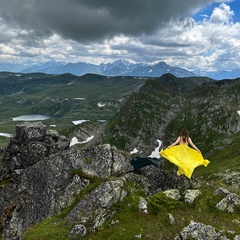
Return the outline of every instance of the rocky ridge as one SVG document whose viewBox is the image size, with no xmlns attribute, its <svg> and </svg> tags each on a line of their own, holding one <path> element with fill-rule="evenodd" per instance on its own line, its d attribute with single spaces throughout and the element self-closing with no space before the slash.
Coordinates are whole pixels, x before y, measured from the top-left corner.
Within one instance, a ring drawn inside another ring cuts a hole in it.
<svg viewBox="0 0 240 240">
<path fill-rule="evenodd" d="M 185 188 L 184 197 L 186 203 L 192 204 L 201 193 L 197 188 L 201 188 L 201 182 L 194 178 L 190 181 L 173 173 L 151 165 L 142 168 L 139 173 L 135 173 L 130 162 L 131 156 L 125 152 L 119 150 L 115 147 L 111 147 L 109 144 L 91 147 L 79 150 L 69 148 L 69 141 L 66 137 L 59 135 L 57 131 L 49 130 L 40 122 L 35 123 L 24 123 L 17 126 L 16 133 L 7 146 L 0 149 L 0 171 L 1 175 L 0 186 L 0 222 L 2 239 L 6 240 L 21 239 L 23 233 L 35 224 L 60 212 L 72 204 L 77 196 L 85 191 L 90 184 L 93 178 L 99 179 L 99 184 L 81 198 L 64 217 L 69 229 L 68 239 L 81 239 L 100 227 L 116 213 L 112 208 L 116 203 L 123 201 L 129 193 L 125 185 L 129 182 L 142 186 L 146 197 L 139 199 L 139 209 L 147 215 L 150 198 L 156 194 L 163 193 L 169 198 L 182 201 L 180 190 Z M 190 236 L 195 239 L 205 236 L 201 239 L 217 239 L 222 234 L 215 231 L 213 227 L 192 221 L 188 227 L 184 228 L 175 239 L 186 239 Z M 226 195 L 216 206 L 219 210 L 232 213 L 240 205 L 238 196 L 225 189 L 219 189 L 214 193 Z M 174 224 L 174 216 L 169 214 L 170 221 Z M 238 235 L 233 239 L 238 239 Z"/>
<path fill-rule="evenodd" d="M 181 188 L 185 188 L 192 187 L 195 183 L 167 172 L 164 170 L 149 166 L 143 169 L 140 175 L 133 172 L 133 166 L 130 164 L 131 156 L 126 153 L 108 145 L 93 146 L 85 149 L 77 150 L 69 148 L 69 141 L 66 137 L 59 135 L 57 131 L 49 130 L 40 122 L 34 123 L 24 123 L 17 126 L 15 134 L 8 145 L 0 149 L 0 195 L 1 199 L 0 206 L 0 222 L 2 239 L 19 239 L 24 232 L 32 225 L 58 213 L 63 209 L 71 205 L 74 201 L 76 196 L 85 190 L 90 183 L 93 177 L 100 179 L 99 185 L 88 194 L 82 198 L 79 202 L 66 216 L 69 226 L 75 225 L 73 231 L 80 228 L 87 233 L 103 225 L 106 220 L 115 213 L 109 208 L 119 201 L 123 200 L 127 193 L 124 189 L 124 185 L 126 181 L 130 181 L 143 184 L 147 196 L 149 196 L 159 191 L 174 187 Z M 111 180 L 110 177 L 115 177 L 115 180 Z"/>
</svg>

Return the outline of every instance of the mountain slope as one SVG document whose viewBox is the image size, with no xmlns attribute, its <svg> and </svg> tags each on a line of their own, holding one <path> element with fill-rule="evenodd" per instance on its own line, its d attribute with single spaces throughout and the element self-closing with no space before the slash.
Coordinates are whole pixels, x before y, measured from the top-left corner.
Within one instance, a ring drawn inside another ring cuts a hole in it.
<svg viewBox="0 0 240 240">
<path fill-rule="evenodd" d="M 138 93 L 133 94 L 116 115 L 111 120 L 107 125 L 103 137 L 104 141 L 109 142 L 120 148 L 130 151 L 136 147 L 139 151 L 143 151 L 143 154 L 150 154 L 150 147 L 155 145 L 157 139 L 163 140 L 165 138 L 165 133 L 168 126 L 173 120 L 177 118 L 182 109 L 186 110 L 189 105 L 189 94 L 194 91 L 195 88 L 206 82 L 212 82 L 215 81 L 207 78 L 177 78 L 171 74 L 161 75 L 159 79 L 147 81 Z"/>
<path fill-rule="evenodd" d="M 58 131 L 74 127 L 72 121 L 81 120 L 83 119 L 96 121 L 101 120 L 108 120 L 117 112 L 131 94 L 139 89 L 147 80 L 147 78 L 125 77 L 107 77 L 99 75 L 88 74 L 80 77 L 70 74 L 54 75 L 39 73 L 23 74 L 17 73 L 1 72 L 0 75 L 0 133 L 6 133 L 13 134 L 16 124 L 11 118 L 24 115 L 35 114 L 46 115 L 52 117 L 48 120 L 46 120 L 46 124 L 51 125 L 55 125 Z M 2 141 L 0 136 L 0 145 Z"/>
<path fill-rule="evenodd" d="M 107 125 L 103 137 L 103 142 L 109 142 L 119 148 L 131 151 L 136 147 L 139 151 L 139 155 L 147 156 L 151 154 L 151 150 L 156 144 L 159 138 L 163 143 L 162 148 L 175 140 L 184 126 L 188 129 L 193 140 L 198 147 L 208 156 L 212 156 L 219 150 L 223 150 L 229 147 L 239 138 L 240 132 L 240 117 L 238 112 L 240 104 L 240 79 L 219 81 L 214 81 L 210 79 L 199 78 L 184 78 L 180 79 L 170 75 L 164 75 L 157 80 L 148 80 L 138 93 L 133 94 L 116 115 L 111 120 Z"/>
</svg>

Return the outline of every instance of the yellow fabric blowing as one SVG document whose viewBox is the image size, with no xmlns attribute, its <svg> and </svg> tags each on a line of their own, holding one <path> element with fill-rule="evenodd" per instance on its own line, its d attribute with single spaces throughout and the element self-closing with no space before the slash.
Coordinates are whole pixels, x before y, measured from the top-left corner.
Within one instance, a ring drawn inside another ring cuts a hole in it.
<svg viewBox="0 0 240 240">
<path fill-rule="evenodd" d="M 191 148 L 184 144 L 179 144 L 181 145 L 174 146 L 160 151 L 160 154 L 178 167 L 177 176 L 178 174 L 178 176 L 183 174 L 189 178 L 191 178 L 193 172 L 195 168 L 201 165 L 207 166 L 210 162 L 207 160 L 203 158 L 202 154 L 194 149 Z"/>
</svg>

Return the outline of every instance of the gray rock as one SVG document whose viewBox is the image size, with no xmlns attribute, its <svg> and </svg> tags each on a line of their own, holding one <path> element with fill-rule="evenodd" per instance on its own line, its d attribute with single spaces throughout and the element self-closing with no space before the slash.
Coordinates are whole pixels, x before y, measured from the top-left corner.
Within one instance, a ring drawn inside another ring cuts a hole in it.
<svg viewBox="0 0 240 240">
<path fill-rule="evenodd" d="M 83 219 L 89 218 L 87 223 L 89 231 L 96 229 L 103 225 L 106 220 L 113 215 L 113 213 L 110 208 L 114 204 L 122 200 L 126 196 L 126 192 L 122 189 L 123 187 L 123 181 L 119 180 L 114 181 L 110 181 L 102 184 L 95 189 L 91 192 L 74 207 L 66 217 L 67 221 L 68 221 L 68 225 L 77 224 L 81 224 Z"/>
<path fill-rule="evenodd" d="M 181 192 L 177 189 L 169 189 L 171 190 L 167 190 L 163 192 L 166 196 L 170 198 L 175 200 L 179 200 L 181 198 L 180 193 Z"/>
<path fill-rule="evenodd" d="M 150 196 L 160 191 L 164 191 L 170 189 L 174 189 L 191 188 L 196 186 L 196 181 L 194 180 L 190 180 L 186 178 L 183 176 L 178 176 L 174 173 L 169 172 L 165 170 L 158 168 L 152 165 L 150 165 L 145 167 L 140 170 L 140 179 L 139 176 L 133 177 L 133 174 L 129 175 L 131 176 L 126 176 L 126 178 L 132 181 L 140 182 L 144 187 L 145 191 L 148 196 Z"/>
<path fill-rule="evenodd" d="M 216 207 L 220 210 L 224 212 L 231 213 L 233 213 L 235 207 L 240 205 L 240 202 L 236 194 L 234 193 L 229 193 L 229 194 L 219 202 L 217 203 Z"/>
<path fill-rule="evenodd" d="M 219 188 L 217 190 L 216 189 L 214 193 L 215 195 L 222 194 L 229 194 L 230 192 L 228 190 L 221 187 Z"/>
<path fill-rule="evenodd" d="M 191 203 L 189 204 L 193 203 L 193 202 L 197 196 L 198 196 L 202 193 L 201 192 L 200 190 L 195 190 L 189 189 L 184 192 L 185 196 L 185 202 L 187 203 Z"/>
<path fill-rule="evenodd" d="M 77 162 L 75 164 L 82 169 L 82 171 L 88 174 L 102 178 L 106 178 L 110 176 L 120 176 L 124 174 L 133 170 L 133 167 L 130 162 L 131 156 L 115 148 L 108 145 L 110 144 L 100 145 L 100 146 L 83 149 L 77 152 L 77 155 L 75 161 Z M 81 163 L 78 159 L 82 159 Z"/>
<path fill-rule="evenodd" d="M 211 240 L 215 240 L 219 239 L 219 235 L 216 231 L 212 226 L 203 224 L 204 223 L 199 223 L 192 221 L 191 221 L 189 225 L 182 230 L 180 234 L 180 237 L 174 239 L 178 239 L 185 240 L 192 239 Z"/>
<path fill-rule="evenodd" d="M 87 234 L 87 229 L 84 225 L 80 224 L 81 225 L 75 225 L 70 232 L 70 237 L 75 237 L 73 238 L 80 237 L 85 237 Z"/>
<path fill-rule="evenodd" d="M 224 212 L 232 213 L 234 212 L 234 208 L 240 205 L 240 201 L 238 197 L 235 193 L 232 193 L 225 189 L 221 188 L 219 188 L 213 193 L 216 195 L 221 194 L 225 194 L 226 196 L 221 201 L 217 203 L 216 207 L 220 210 Z"/>
<path fill-rule="evenodd" d="M 9 183 L 0 187 L 0 214 L 2 221 L 2 233 L 5 239 L 13 239 L 18 237 L 32 225 L 59 212 L 64 208 L 72 204 L 76 195 L 83 191 L 90 181 L 87 176 L 88 173 L 102 178 L 106 178 L 110 176 L 120 176 L 133 169 L 131 165 L 127 154 L 109 145 L 104 145 L 97 147 L 91 147 L 87 149 L 75 150 L 69 150 L 69 141 L 66 137 L 59 135 L 57 131 L 53 130 L 47 130 L 45 126 L 40 122 L 36 123 L 26 123 L 18 125 L 16 131 L 16 135 L 11 139 L 9 144 L 5 147 L 0 149 L 0 181 Z M 103 194 L 105 204 L 107 204 L 107 198 L 113 202 L 119 201 L 125 194 L 121 190 L 121 197 L 117 197 L 115 182 L 107 185 L 111 185 L 113 190 L 107 193 L 103 186 L 99 191 L 99 195 Z M 105 218 L 105 212 L 109 216 L 113 214 L 110 209 L 105 211 L 103 206 L 102 212 L 97 215 L 98 219 L 95 219 L 95 226 L 101 225 Z M 83 224 L 88 221 L 88 216 L 85 216 L 85 222 L 81 219 Z"/>
<path fill-rule="evenodd" d="M 147 199 L 142 198 L 141 196 L 139 202 L 138 207 L 141 213 L 142 212 L 148 214 L 148 208 L 147 204 L 148 204 L 146 200 Z"/>
<path fill-rule="evenodd" d="M 169 216 L 170 224 L 174 224 L 175 220 L 175 219 L 172 214 L 169 213 Z"/>
</svg>

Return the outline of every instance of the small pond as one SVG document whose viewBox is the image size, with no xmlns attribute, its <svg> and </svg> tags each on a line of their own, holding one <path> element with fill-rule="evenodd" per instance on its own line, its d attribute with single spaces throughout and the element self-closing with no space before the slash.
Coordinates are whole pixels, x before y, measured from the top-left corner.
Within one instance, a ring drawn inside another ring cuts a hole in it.
<svg viewBox="0 0 240 240">
<path fill-rule="evenodd" d="M 12 120 L 15 121 L 41 121 L 46 120 L 52 118 L 49 116 L 37 114 L 31 114 L 29 115 L 24 115 L 16 117 L 13 117 Z"/>
</svg>

